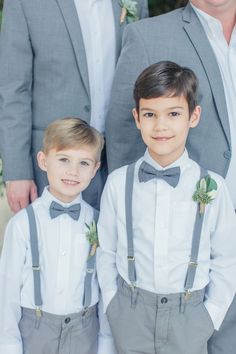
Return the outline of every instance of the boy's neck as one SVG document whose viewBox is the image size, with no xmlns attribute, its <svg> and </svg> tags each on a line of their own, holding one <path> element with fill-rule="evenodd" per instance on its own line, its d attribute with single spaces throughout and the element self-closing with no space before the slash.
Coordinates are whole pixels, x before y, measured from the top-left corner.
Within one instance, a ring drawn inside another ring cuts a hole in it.
<svg viewBox="0 0 236 354">
<path fill-rule="evenodd" d="M 182 156 L 185 150 L 185 149 L 179 153 L 174 156 L 167 156 L 165 155 L 161 156 L 156 154 L 149 150 L 149 148 L 148 147 L 148 152 L 151 158 L 159 165 L 163 168 L 165 168 L 171 165 L 177 161 L 178 161 L 181 156 Z"/>
</svg>

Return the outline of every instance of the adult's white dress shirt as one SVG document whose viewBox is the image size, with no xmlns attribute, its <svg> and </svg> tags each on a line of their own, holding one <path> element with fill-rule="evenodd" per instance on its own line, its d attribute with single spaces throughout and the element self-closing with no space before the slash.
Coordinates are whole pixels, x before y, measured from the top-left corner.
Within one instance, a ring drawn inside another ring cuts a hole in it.
<svg viewBox="0 0 236 354">
<path fill-rule="evenodd" d="M 145 183 L 138 182 L 137 171 L 142 161 L 146 161 L 157 169 L 163 169 L 150 156 L 147 150 L 144 157 L 138 160 L 135 171 L 133 195 L 133 222 L 135 263 L 137 278 L 136 286 L 155 293 L 167 294 L 183 292 L 191 248 L 191 244 L 197 205 L 192 199 L 200 173 L 199 165 L 189 158 L 187 151 L 174 163 L 168 167 L 180 166 L 181 172 L 180 181 L 175 189 L 163 180 L 159 179 L 153 179 Z M 206 291 L 205 305 L 212 319 L 215 329 L 218 329 L 235 294 L 236 286 L 236 257 L 235 253 L 236 245 L 236 219 L 233 205 L 223 178 L 214 173 L 210 173 L 217 183 L 217 197 L 206 208 L 203 224 L 195 282 L 192 290 L 202 289 L 207 286 Z M 127 167 L 125 166 L 109 175 L 102 197 L 100 215 L 98 225 L 100 248 L 98 256 L 99 271 L 98 276 L 102 292 L 105 310 L 117 290 L 117 283 L 116 279 L 118 272 L 129 284 L 127 260 L 127 245 L 125 211 L 125 180 Z"/>
<path fill-rule="evenodd" d="M 116 49 L 115 26 L 112 5 L 112 0 L 74 0 L 78 15 L 82 32 L 87 60 L 89 79 L 91 102 L 91 125 L 98 129 L 101 133 L 105 133 L 105 117 L 107 112 L 111 89 L 115 68 L 115 53 Z"/>
<path fill-rule="evenodd" d="M 66 204 L 55 199 L 46 188 L 41 196 L 33 203 L 38 231 L 41 274 L 41 290 L 43 302 L 42 310 L 53 314 L 62 315 L 80 312 L 83 308 L 84 282 L 86 270 L 86 262 L 89 250 L 89 244 L 85 236 L 86 228 L 85 223 L 90 224 L 93 219 L 93 210 L 80 196 L 71 203 Z M 28 219 L 24 208 L 12 218 L 7 226 L 0 263 L 0 354 L 22 354 L 22 343 L 18 326 L 21 316 L 21 307 L 35 309 L 32 263 Z M 79 220 L 75 221 L 67 214 L 63 214 L 53 219 L 49 216 L 49 206 L 53 200 L 65 206 L 77 203 L 81 203 L 81 211 Z M 113 344 L 112 339 L 109 335 L 109 327 L 106 322 L 106 318 L 102 317 L 99 339 L 99 354 L 113 354 Z M 97 279 L 93 276 L 92 287 L 92 297 L 91 306 L 99 302 L 99 292 Z"/>
<path fill-rule="evenodd" d="M 232 154 L 228 172 L 226 176 L 226 182 L 230 191 L 231 197 L 233 201 L 234 207 L 236 210 L 236 186 L 235 182 L 236 178 L 236 103 L 235 105 L 236 99 L 236 23 L 231 36 L 230 43 L 228 44 L 224 36 L 222 25 L 219 20 L 198 9 L 198 8 L 192 5 L 192 6 L 200 20 L 213 50 L 220 70 L 224 88 L 230 127 L 231 139 L 231 147 L 232 145 L 231 154 Z"/>
</svg>

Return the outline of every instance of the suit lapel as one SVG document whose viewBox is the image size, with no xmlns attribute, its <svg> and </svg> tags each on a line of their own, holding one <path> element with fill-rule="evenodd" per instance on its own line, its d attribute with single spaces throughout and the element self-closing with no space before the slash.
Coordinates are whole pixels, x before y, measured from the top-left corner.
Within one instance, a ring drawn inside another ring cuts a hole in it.
<svg viewBox="0 0 236 354">
<path fill-rule="evenodd" d="M 223 129 L 224 130 L 229 144 L 230 144 L 230 130 L 225 97 L 223 84 L 219 68 L 213 51 L 200 22 L 191 6 L 189 3 L 183 11 L 184 28 L 186 32 L 197 52 L 200 58 L 204 68 L 210 84 L 215 102 L 220 120 L 221 120 Z"/>
<path fill-rule="evenodd" d="M 89 82 L 86 54 L 83 39 L 82 33 L 78 17 L 76 8 L 73 0 L 56 0 L 60 9 L 71 40 L 74 51 L 83 82 L 89 97 L 90 97 Z"/>
<path fill-rule="evenodd" d="M 113 11 L 114 17 L 115 26 L 116 42 L 116 61 L 118 60 L 121 49 L 121 44 L 123 31 L 125 27 L 126 23 L 125 22 L 121 24 L 120 23 L 121 6 L 120 5 L 119 0 L 112 0 Z"/>
</svg>

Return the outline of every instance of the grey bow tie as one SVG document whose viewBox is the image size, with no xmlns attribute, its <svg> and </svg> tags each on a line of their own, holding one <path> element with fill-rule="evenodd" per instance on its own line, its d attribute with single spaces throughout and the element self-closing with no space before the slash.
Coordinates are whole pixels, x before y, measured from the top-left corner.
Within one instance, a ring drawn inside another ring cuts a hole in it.
<svg viewBox="0 0 236 354">
<path fill-rule="evenodd" d="M 153 167 L 149 164 L 147 162 L 143 161 L 141 164 L 138 172 L 139 182 L 146 182 L 154 178 L 159 178 L 164 180 L 170 185 L 173 187 L 176 187 L 178 183 L 180 176 L 180 167 L 175 167 L 164 170 L 158 170 Z"/>
<path fill-rule="evenodd" d="M 58 203 L 54 201 L 53 201 L 50 206 L 49 211 L 50 212 L 50 216 L 52 219 L 64 213 L 68 214 L 72 219 L 77 220 L 79 219 L 81 207 L 82 206 L 78 203 L 79 204 L 75 204 L 69 207 L 64 207 Z"/>
</svg>

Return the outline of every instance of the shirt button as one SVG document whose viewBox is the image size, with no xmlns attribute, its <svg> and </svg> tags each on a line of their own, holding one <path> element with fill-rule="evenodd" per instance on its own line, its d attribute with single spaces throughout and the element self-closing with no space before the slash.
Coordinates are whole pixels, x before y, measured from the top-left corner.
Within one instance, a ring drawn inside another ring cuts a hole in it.
<svg viewBox="0 0 236 354">
<path fill-rule="evenodd" d="M 165 297 L 164 296 L 161 300 L 162 305 L 163 304 L 166 304 L 168 301 L 169 300 Z"/>
<path fill-rule="evenodd" d="M 71 318 L 69 317 L 67 317 L 64 322 L 67 324 L 71 321 Z"/>
<path fill-rule="evenodd" d="M 224 154 L 223 154 L 226 159 L 230 159 L 231 157 L 231 151 L 225 151 Z"/>
</svg>

